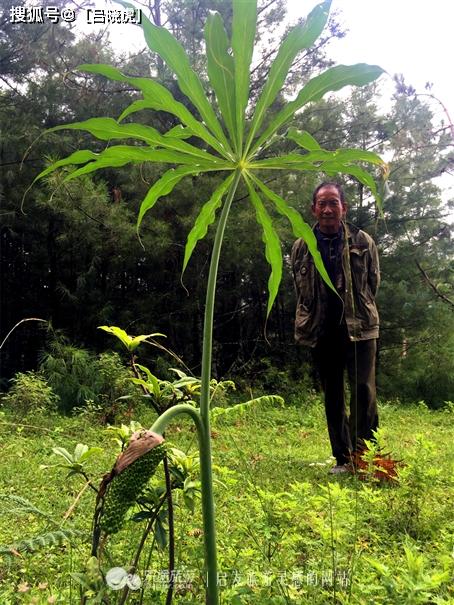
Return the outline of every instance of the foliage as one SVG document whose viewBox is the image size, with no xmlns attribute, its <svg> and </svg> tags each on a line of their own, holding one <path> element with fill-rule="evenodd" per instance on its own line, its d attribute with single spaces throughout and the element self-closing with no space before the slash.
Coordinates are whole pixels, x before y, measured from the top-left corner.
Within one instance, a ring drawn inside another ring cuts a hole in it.
<svg viewBox="0 0 454 605">
<path fill-rule="evenodd" d="M 69 471 L 67 476 L 70 477 L 70 476 L 80 474 L 86 477 L 85 466 L 86 461 L 94 456 L 98 456 L 102 452 L 102 448 L 96 447 L 90 447 L 80 443 L 76 445 L 73 455 L 62 447 L 56 447 L 52 450 L 54 454 L 62 457 L 66 461 L 55 465 L 56 467 L 63 468 Z"/>
<path fill-rule="evenodd" d="M 366 558 L 375 570 L 383 591 L 388 599 L 397 605 L 411 604 L 415 605 L 433 602 L 440 586 L 449 580 L 451 572 L 447 564 L 442 571 L 437 570 L 431 573 L 426 571 L 427 559 L 410 541 L 403 546 L 405 554 L 405 560 L 397 576 L 395 570 L 391 571 L 388 566 L 375 559 Z"/>
<path fill-rule="evenodd" d="M 56 411 L 59 401 L 59 397 L 54 391 L 42 373 L 30 371 L 24 373 L 20 372 L 15 375 L 11 380 L 12 385 L 8 393 L 1 398 L 1 403 L 12 410 L 16 415 L 25 417 L 31 414 L 38 414 L 51 413 Z"/>
<path fill-rule="evenodd" d="M 134 401 L 135 391 L 130 382 L 130 375 L 128 369 L 124 366 L 118 353 L 114 352 L 108 352 L 102 353 L 98 356 L 89 350 L 77 346 L 72 343 L 62 333 L 57 333 L 47 342 L 47 348 L 41 355 L 41 370 L 54 390 L 59 396 L 59 407 L 62 412 L 70 412 L 91 414 L 103 422 L 113 421 L 116 415 L 122 411 L 121 398 L 127 396 Z"/>
<path fill-rule="evenodd" d="M 8 555 L 11 557 L 21 552 L 32 553 L 39 549 L 43 549 L 52 546 L 59 546 L 69 541 L 79 534 L 73 530 L 69 529 L 61 529 L 29 538 L 23 539 L 17 542 L 7 546 L 0 546 L 0 555 Z"/>
<path fill-rule="evenodd" d="M 275 395 L 265 395 L 236 405 L 225 407 L 216 407 L 211 410 L 211 417 L 214 421 L 221 417 L 225 417 L 229 419 L 237 418 L 244 414 L 252 407 L 258 406 L 259 407 L 263 406 L 266 410 L 267 406 L 277 405 L 284 406 L 284 400 L 282 397 Z"/>
<path fill-rule="evenodd" d="M 63 411 L 69 411 L 74 407 L 80 405 L 86 400 L 95 398 L 97 376 L 94 366 L 95 357 L 87 350 L 72 344 L 62 335 L 58 335 L 50 340 L 47 351 L 42 354 L 40 367 L 52 387 L 59 397 Z"/>
</svg>

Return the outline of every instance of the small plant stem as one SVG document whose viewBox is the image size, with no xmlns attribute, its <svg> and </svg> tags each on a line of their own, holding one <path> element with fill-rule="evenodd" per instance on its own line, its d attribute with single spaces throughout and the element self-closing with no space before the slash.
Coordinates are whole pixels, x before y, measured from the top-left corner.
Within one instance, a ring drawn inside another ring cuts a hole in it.
<svg viewBox="0 0 454 605">
<path fill-rule="evenodd" d="M 63 518 L 63 522 L 65 522 L 70 516 L 74 510 L 81 497 L 88 487 L 90 486 L 91 482 L 92 481 L 88 480 L 78 494 L 69 508 L 65 513 Z"/>
<path fill-rule="evenodd" d="M 166 605 L 171 605 L 173 595 L 175 576 L 174 572 L 175 568 L 175 545 L 174 522 L 174 518 L 172 494 L 172 489 L 168 459 L 166 455 L 163 461 L 164 465 L 168 507 L 169 544 L 169 582 L 166 600 Z"/>
<path fill-rule="evenodd" d="M 214 308 L 218 267 L 224 232 L 229 212 L 241 174 L 240 170 L 237 170 L 223 207 L 217 228 L 211 258 L 207 287 L 204 323 L 202 364 L 200 414 L 203 430 L 199 432 L 202 504 L 205 550 L 205 564 L 207 576 L 206 605 L 218 605 L 219 599 L 217 568 L 216 536 L 212 473 L 210 422 L 210 393 Z"/>
<path fill-rule="evenodd" d="M 147 559 L 146 560 L 144 567 L 144 572 L 146 573 L 149 569 L 155 543 L 157 537 L 153 536 L 153 539 L 150 546 Z M 138 605 L 143 605 L 143 601 L 144 597 L 146 583 L 143 583 L 142 586 L 139 600 Z"/>
<path fill-rule="evenodd" d="M 88 485 L 91 489 L 97 493 L 98 493 L 98 489 L 96 487 L 92 482 L 88 476 L 84 471 L 79 471 L 79 473 L 86 481 Z"/>
<path fill-rule="evenodd" d="M 36 321 L 40 322 L 49 323 L 48 320 L 46 320 L 38 318 L 25 318 L 16 323 L 3 340 L 0 345 L 0 349 L 1 349 L 12 333 L 18 326 L 25 322 L 32 321 Z"/>
<path fill-rule="evenodd" d="M 166 495 L 161 499 L 157 505 L 153 515 L 149 520 L 145 529 L 142 535 L 140 543 L 136 552 L 134 560 L 130 569 L 131 573 L 134 573 L 137 569 L 140 557 L 143 549 L 145 545 L 147 539 L 152 529 L 153 525 L 157 518 L 160 510 L 162 506 L 166 500 Z M 118 605 L 124 605 L 125 602 L 129 593 L 129 587 L 125 586 Z"/>
</svg>

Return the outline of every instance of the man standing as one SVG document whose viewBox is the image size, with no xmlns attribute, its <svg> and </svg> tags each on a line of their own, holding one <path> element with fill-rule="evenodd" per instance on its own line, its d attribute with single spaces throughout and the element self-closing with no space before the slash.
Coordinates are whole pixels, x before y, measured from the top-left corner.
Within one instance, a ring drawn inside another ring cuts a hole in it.
<svg viewBox="0 0 454 605">
<path fill-rule="evenodd" d="M 352 225 L 344 222 L 347 206 L 342 188 L 336 183 L 323 182 L 314 190 L 312 202 L 312 212 L 317 220 L 314 230 L 318 247 L 325 267 L 337 294 L 328 287 L 318 273 L 305 241 L 299 238 L 292 247 L 291 259 L 297 295 L 297 304 L 295 326 L 295 338 L 298 343 L 312 347 L 314 363 L 319 374 L 325 398 L 325 407 L 328 429 L 333 455 L 336 459 L 336 465 L 331 469 L 332 473 L 348 472 L 351 454 L 362 449 L 365 439 L 373 439 L 373 431 L 378 429 L 375 378 L 376 341 L 378 337 L 379 321 L 375 298 L 380 279 L 378 253 L 374 241 L 368 234 Z M 344 373 L 347 369 L 351 395 L 349 417 L 346 411 L 344 393 Z"/>
</svg>

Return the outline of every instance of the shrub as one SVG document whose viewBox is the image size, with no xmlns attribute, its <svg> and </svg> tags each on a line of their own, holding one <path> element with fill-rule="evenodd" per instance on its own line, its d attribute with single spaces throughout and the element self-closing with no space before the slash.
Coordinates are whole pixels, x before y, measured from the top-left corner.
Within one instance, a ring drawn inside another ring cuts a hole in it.
<svg viewBox="0 0 454 605">
<path fill-rule="evenodd" d="M 31 413 L 37 414 L 56 411 L 59 399 L 40 372 L 29 371 L 24 373 L 20 372 L 15 375 L 11 380 L 12 385 L 8 393 L 2 399 L 2 403 L 16 414 L 26 416 Z"/>
<path fill-rule="evenodd" d="M 88 350 L 72 345 L 63 335 L 58 334 L 48 343 L 48 350 L 42 354 L 40 368 L 50 385 L 60 398 L 60 406 L 61 411 L 67 412 L 82 404 L 88 399 L 95 399 L 97 375 L 95 367 L 96 357 Z"/>
</svg>

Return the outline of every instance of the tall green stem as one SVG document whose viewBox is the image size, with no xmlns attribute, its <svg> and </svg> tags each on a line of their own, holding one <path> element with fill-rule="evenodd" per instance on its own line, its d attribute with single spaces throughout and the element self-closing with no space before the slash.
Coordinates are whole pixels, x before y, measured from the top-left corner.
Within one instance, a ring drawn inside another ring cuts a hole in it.
<svg viewBox="0 0 454 605">
<path fill-rule="evenodd" d="M 210 420 L 210 389 L 212 354 L 213 324 L 217 274 L 224 232 L 229 212 L 241 174 L 238 169 L 223 206 L 217 228 L 211 258 L 207 287 L 204 323 L 201 386 L 200 413 L 204 430 L 200 433 L 200 459 L 202 494 L 202 505 L 205 548 L 205 563 L 207 575 L 206 605 L 218 605 L 219 601 L 217 569 L 216 534 L 212 474 Z"/>
<path fill-rule="evenodd" d="M 241 175 L 241 170 L 237 170 L 222 210 L 216 232 L 210 265 L 207 288 L 204 322 L 200 410 L 200 412 L 188 404 L 181 404 L 170 408 L 157 419 L 151 428 L 152 431 L 162 434 L 171 420 L 179 414 L 185 413 L 191 416 L 196 424 L 199 441 L 200 464 L 202 492 L 202 506 L 205 549 L 205 565 L 207 576 L 206 605 L 219 605 L 215 519 L 212 473 L 210 417 L 210 394 L 213 324 L 217 274 L 224 232 L 233 198 Z"/>
</svg>

